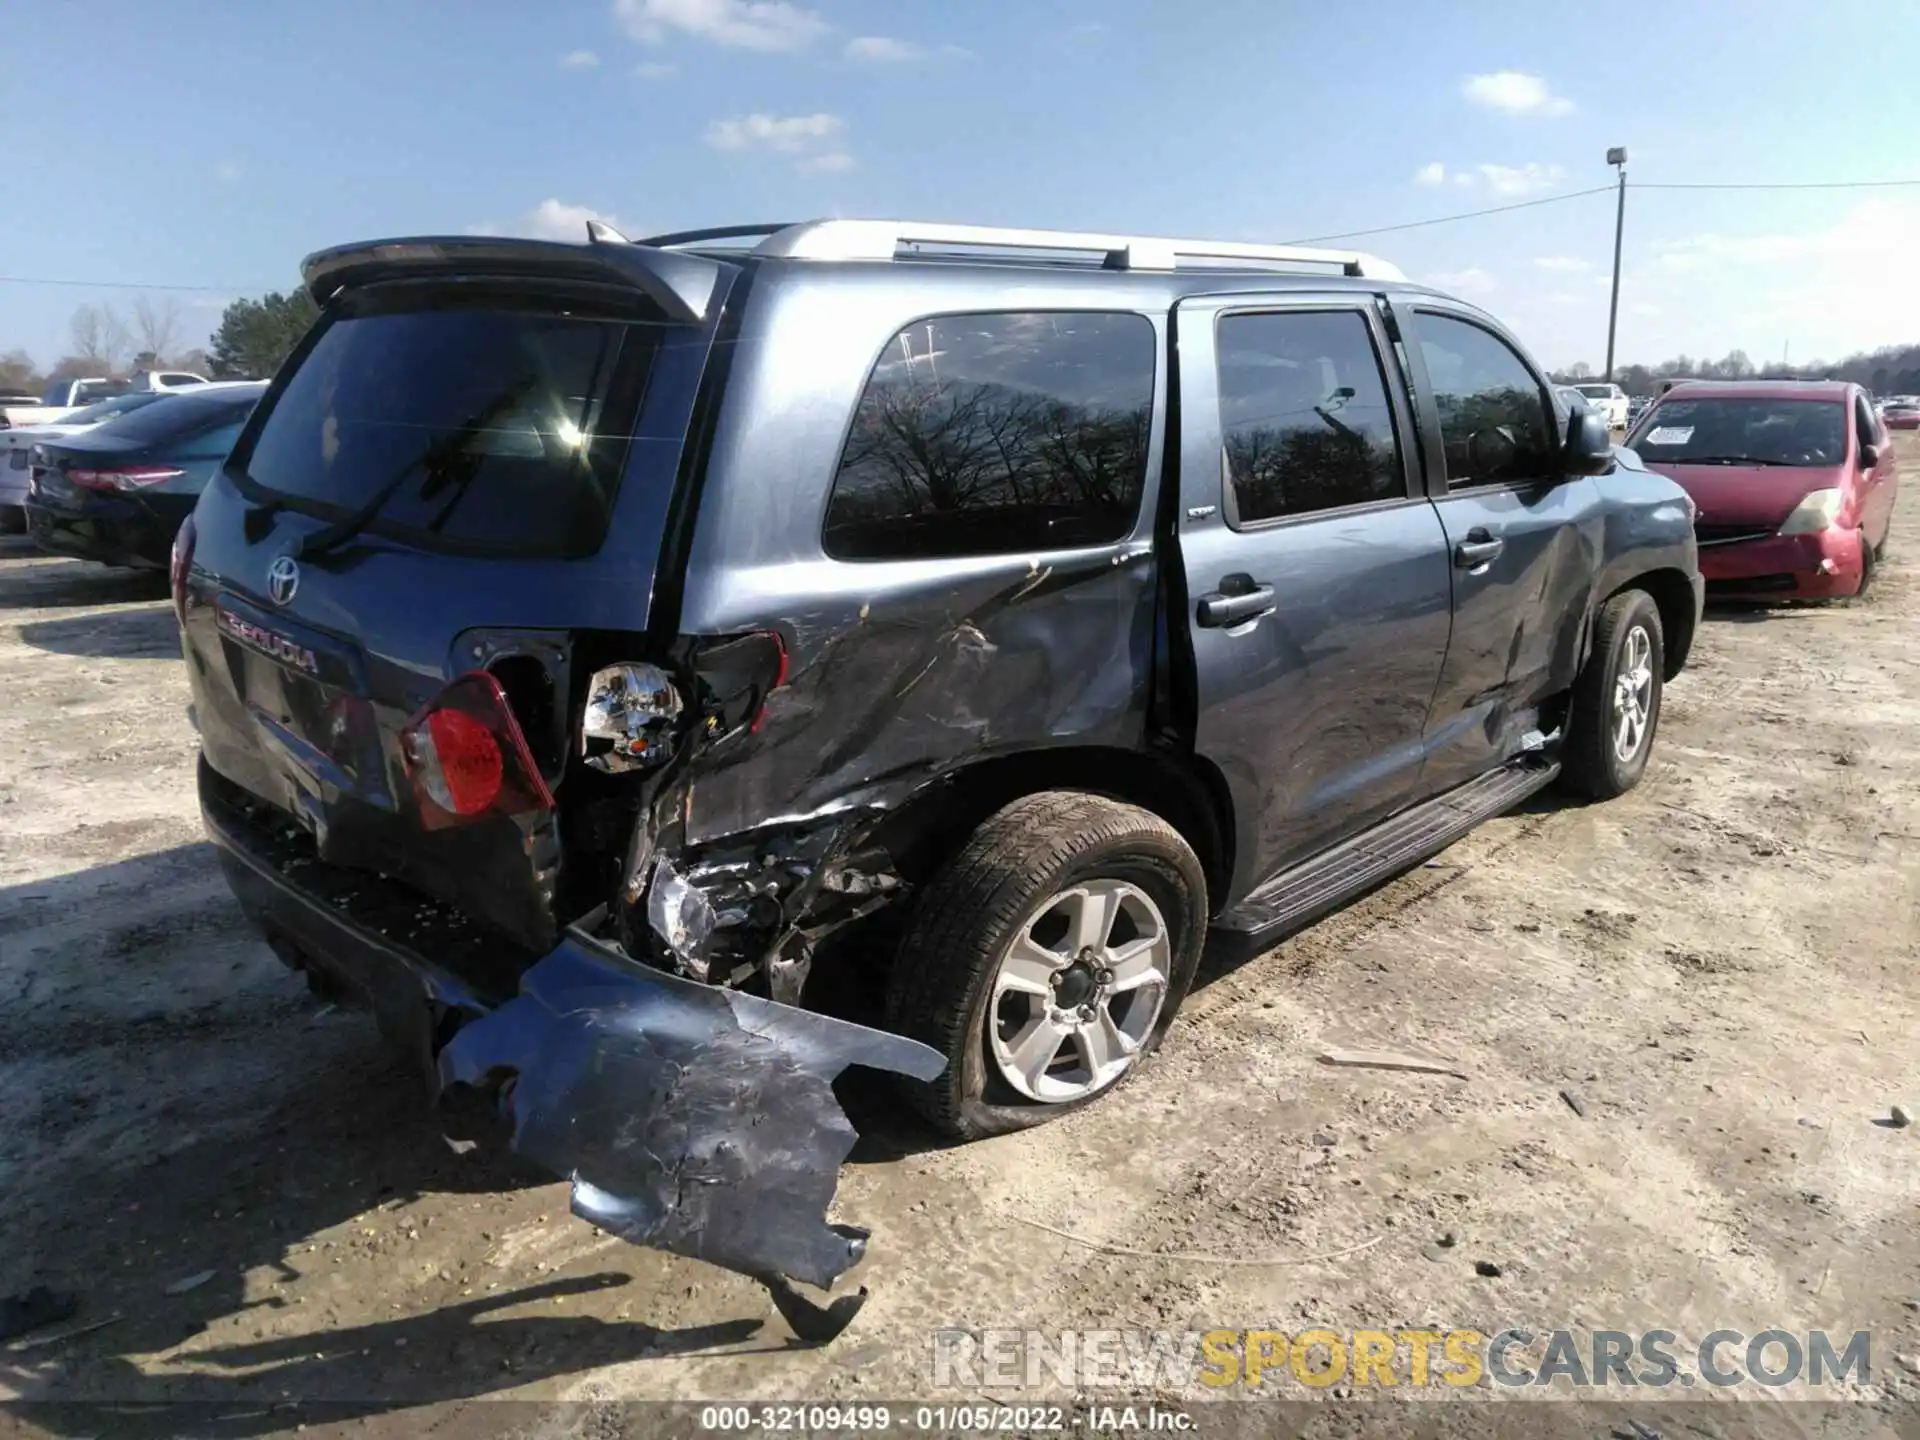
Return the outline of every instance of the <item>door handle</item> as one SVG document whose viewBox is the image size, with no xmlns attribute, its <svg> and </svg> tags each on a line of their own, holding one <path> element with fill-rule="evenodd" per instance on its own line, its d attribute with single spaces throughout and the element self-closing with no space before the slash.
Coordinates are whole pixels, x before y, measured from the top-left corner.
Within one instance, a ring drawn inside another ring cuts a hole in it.
<svg viewBox="0 0 1920 1440">
<path fill-rule="evenodd" d="M 1247 575 L 1233 575 L 1221 580 L 1222 589 L 1199 598 L 1197 618 L 1200 626 L 1210 628 L 1228 628 L 1273 610 L 1274 590 L 1271 585 L 1255 585 Z"/>
<path fill-rule="evenodd" d="M 1473 570 L 1489 563 L 1498 557 L 1504 550 L 1504 540 L 1490 535 L 1486 530 L 1476 527 L 1454 550 L 1454 564 L 1459 568 Z"/>
</svg>

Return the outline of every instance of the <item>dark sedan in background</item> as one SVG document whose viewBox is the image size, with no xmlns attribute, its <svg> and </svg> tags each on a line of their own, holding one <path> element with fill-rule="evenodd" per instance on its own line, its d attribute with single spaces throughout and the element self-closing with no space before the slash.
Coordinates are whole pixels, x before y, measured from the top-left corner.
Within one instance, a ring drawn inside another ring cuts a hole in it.
<svg viewBox="0 0 1920 1440">
<path fill-rule="evenodd" d="M 91 431 L 39 444 L 33 452 L 25 503 L 28 531 L 42 550 L 113 565 L 165 570 L 175 535 L 204 487 L 223 461 L 267 385 L 261 382 L 201 387 L 163 399 Z"/>
</svg>

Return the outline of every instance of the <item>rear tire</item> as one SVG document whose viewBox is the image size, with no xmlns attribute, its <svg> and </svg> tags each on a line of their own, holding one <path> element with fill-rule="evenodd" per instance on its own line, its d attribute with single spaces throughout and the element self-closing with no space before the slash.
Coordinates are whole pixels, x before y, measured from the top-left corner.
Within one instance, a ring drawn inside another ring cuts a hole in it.
<svg viewBox="0 0 1920 1440">
<path fill-rule="evenodd" d="M 6 505 L 0 507 L 0 534 L 24 534 L 28 529 L 24 508 L 20 506 Z"/>
<path fill-rule="evenodd" d="M 948 1068 L 932 1082 L 902 1081 L 902 1092 L 914 1109 L 944 1134 L 968 1140 L 1030 1127 L 1090 1104 L 1135 1074 L 1165 1035 L 1193 979 L 1205 935 L 1208 891 L 1199 861 L 1181 835 L 1159 817 L 1138 807 L 1080 792 L 1049 791 L 1018 799 L 987 819 L 933 879 L 918 901 L 892 968 L 887 997 L 888 1028 L 941 1050 Z"/>
<path fill-rule="evenodd" d="M 1561 785 L 1573 793 L 1594 800 L 1613 799 L 1633 788 L 1644 773 L 1655 737 L 1661 705 L 1664 667 L 1664 639 L 1658 607 L 1647 592 L 1627 589 L 1605 601 L 1595 621 L 1591 649 L 1573 688 L 1562 755 Z"/>
</svg>

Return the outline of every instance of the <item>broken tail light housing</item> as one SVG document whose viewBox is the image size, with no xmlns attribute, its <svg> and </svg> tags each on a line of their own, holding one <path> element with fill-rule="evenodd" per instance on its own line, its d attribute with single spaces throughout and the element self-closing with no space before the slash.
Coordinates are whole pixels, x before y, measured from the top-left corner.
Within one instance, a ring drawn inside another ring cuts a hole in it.
<svg viewBox="0 0 1920 1440">
<path fill-rule="evenodd" d="M 743 728 L 756 734 L 763 725 L 768 697 L 787 682 L 790 666 L 789 655 L 783 638 L 777 631 L 756 631 L 705 647 L 696 657 L 693 665 L 711 705 L 705 725 L 715 739 Z"/>
<path fill-rule="evenodd" d="M 526 739 L 496 678 L 483 671 L 473 671 L 453 681 L 405 726 L 399 738 L 403 761 L 414 790 L 423 829 L 439 830 L 487 819 L 553 811 L 556 803 L 530 752 Z"/>
<path fill-rule="evenodd" d="M 65 479 L 78 487 L 100 491 L 133 491 L 184 475 L 185 471 L 179 468 L 162 466 L 137 466 L 114 469 L 70 469 L 65 472 Z"/>
<path fill-rule="evenodd" d="M 169 565 L 170 591 L 177 620 L 184 628 L 187 616 L 187 583 L 197 539 L 197 528 L 190 514 L 177 531 L 171 550 Z"/>
<path fill-rule="evenodd" d="M 581 726 L 582 749 L 588 765 L 610 774 L 657 766 L 671 757 L 684 704 L 677 687 L 661 667 L 646 663 L 622 663 L 599 669 L 591 678 Z"/>
</svg>

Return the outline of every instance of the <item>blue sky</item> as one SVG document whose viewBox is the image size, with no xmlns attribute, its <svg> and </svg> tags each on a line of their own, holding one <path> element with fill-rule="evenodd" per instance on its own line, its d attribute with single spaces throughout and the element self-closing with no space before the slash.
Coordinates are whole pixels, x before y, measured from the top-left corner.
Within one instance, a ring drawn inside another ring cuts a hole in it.
<svg viewBox="0 0 1920 1440">
<path fill-rule="evenodd" d="M 577 235 L 587 213 L 609 217 L 629 232 L 842 213 L 1282 241 L 1405 222 L 1610 184 L 1606 147 L 1628 146 L 1632 181 L 1679 183 L 1920 179 L 1920 97 L 1911 24 L 1885 3 L 1667 3 L 1654 7 L 1183 0 L 469 0 L 459 5 L 408 0 L 170 0 L 166 3 L 8 4 L 7 158 L 0 276 L 208 287 L 148 296 L 176 306 L 186 340 L 200 340 L 228 298 L 295 284 L 299 257 L 325 244 L 391 234 L 482 230 Z M 1920 187 L 1869 190 L 1629 192 L 1620 360 L 1725 353 L 1805 359 L 1920 338 Z M 1604 195 L 1352 242 L 1495 309 L 1552 365 L 1603 359 L 1614 200 Z M 0 283 L 0 351 L 23 346 L 45 364 L 64 352 L 73 308 L 91 300 L 130 312 L 136 290 Z"/>
</svg>

